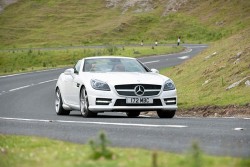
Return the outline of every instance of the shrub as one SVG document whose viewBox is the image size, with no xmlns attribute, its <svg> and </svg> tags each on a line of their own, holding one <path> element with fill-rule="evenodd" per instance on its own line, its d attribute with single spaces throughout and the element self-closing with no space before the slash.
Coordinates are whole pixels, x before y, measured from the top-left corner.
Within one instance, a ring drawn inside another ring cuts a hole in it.
<svg viewBox="0 0 250 167">
<path fill-rule="evenodd" d="M 106 137 L 105 133 L 103 132 L 102 131 L 99 135 L 99 138 L 96 140 L 90 140 L 89 143 L 90 147 L 92 152 L 90 157 L 95 160 L 100 158 L 111 159 L 113 155 L 113 154 L 107 147 L 107 146 L 109 142 Z"/>
<path fill-rule="evenodd" d="M 116 46 L 112 45 L 108 45 L 107 44 L 106 49 L 110 55 L 112 55 L 116 54 L 116 53 L 118 49 Z"/>
</svg>

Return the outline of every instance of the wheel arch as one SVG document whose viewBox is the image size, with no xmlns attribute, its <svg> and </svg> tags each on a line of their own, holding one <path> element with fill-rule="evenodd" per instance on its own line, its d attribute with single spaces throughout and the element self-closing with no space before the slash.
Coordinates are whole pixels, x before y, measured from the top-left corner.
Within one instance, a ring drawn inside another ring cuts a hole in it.
<svg viewBox="0 0 250 167">
<path fill-rule="evenodd" d="M 86 90 L 86 87 L 83 83 L 80 87 L 79 96 L 79 100 L 80 98 L 82 89 L 85 88 Z"/>
<path fill-rule="evenodd" d="M 56 107 L 56 111 L 57 115 L 69 115 L 69 114 L 71 110 L 72 109 L 68 106 L 64 104 L 64 103 L 60 89 L 58 86 L 56 86 L 55 91 L 56 101 L 55 103 Z M 58 106 L 58 110 L 57 108 Z"/>
<path fill-rule="evenodd" d="M 69 110 L 69 111 L 73 109 L 73 108 L 68 105 L 65 101 L 62 94 L 60 87 L 57 85 L 55 88 L 55 94 L 57 90 L 59 90 L 62 102 L 62 106 L 65 110 Z"/>
</svg>

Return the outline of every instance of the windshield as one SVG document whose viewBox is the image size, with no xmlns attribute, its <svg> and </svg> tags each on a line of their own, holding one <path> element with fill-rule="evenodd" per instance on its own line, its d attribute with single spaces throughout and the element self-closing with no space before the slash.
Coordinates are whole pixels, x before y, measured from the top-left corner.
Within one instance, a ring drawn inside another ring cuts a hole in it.
<svg viewBox="0 0 250 167">
<path fill-rule="evenodd" d="M 83 71 L 86 72 L 147 72 L 149 71 L 148 68 L 143 65 L 138 61 L 136 59 L 120 58 L 94 58 L 92 59 L 86 59 L 84 63 L 84 66 Z"/>
</svg>

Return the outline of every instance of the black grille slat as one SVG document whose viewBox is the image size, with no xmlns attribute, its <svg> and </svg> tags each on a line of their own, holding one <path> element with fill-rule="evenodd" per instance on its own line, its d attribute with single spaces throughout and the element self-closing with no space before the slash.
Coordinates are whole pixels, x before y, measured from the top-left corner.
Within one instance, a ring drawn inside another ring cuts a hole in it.
<svg viewBox="0 0 250 167">
<path fill-rule="evenodd" d="M 149 96 L 158 95 L 160 91 L 152 91 L 148 92 L 145 92 L 143 96 Z"/>
<path fill-rule="evenodd" d="M 145 84 L 130 84 L 126 85 L 117 85 L 116 84 L 115 89 L 133 89 L 136 87 L 134 86 L 140 85 L 144 87 L 146 89 L 161 89 L 161 85 L 157 85 Z"/>
<path fill-rule="evenodd" d="M 144 88 L 144 92 L 143 96 L 154 96 L 159 94 L 161 89 L 161 85 L 144 84 L 128 84 L 126 85 L 115 85 L 115 88 L 117 92 L 119 95 L 128 96 L 137 96 L 134 91 L 135 87 L 139 85 L 143 86 Z"/>
<path fill-rule="evenodd" d="M 135 93 L 136 92 L 123 91 L 118 91 L 116 92 L 120 95 L 129 96 L 136 96 Z"/>
</svg>

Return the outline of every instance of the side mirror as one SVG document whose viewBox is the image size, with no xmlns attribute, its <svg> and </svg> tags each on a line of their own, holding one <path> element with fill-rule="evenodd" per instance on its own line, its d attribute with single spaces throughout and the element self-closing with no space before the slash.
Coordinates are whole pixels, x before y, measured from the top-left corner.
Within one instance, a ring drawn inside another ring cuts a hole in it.
<svg viewBox="0 0 250 167">
<path fill-rule="evenodd" d="M 65 75 L 70 75 L 74 74 L 74 69 L 72 68 L 68 69 L 67 68 L 64 72 Z"/>
<path fill-rule="evenodd" d="M 151 72 L 159 74 L 159 71 L 156 69 L 151 69 Z"/>
</svg>

